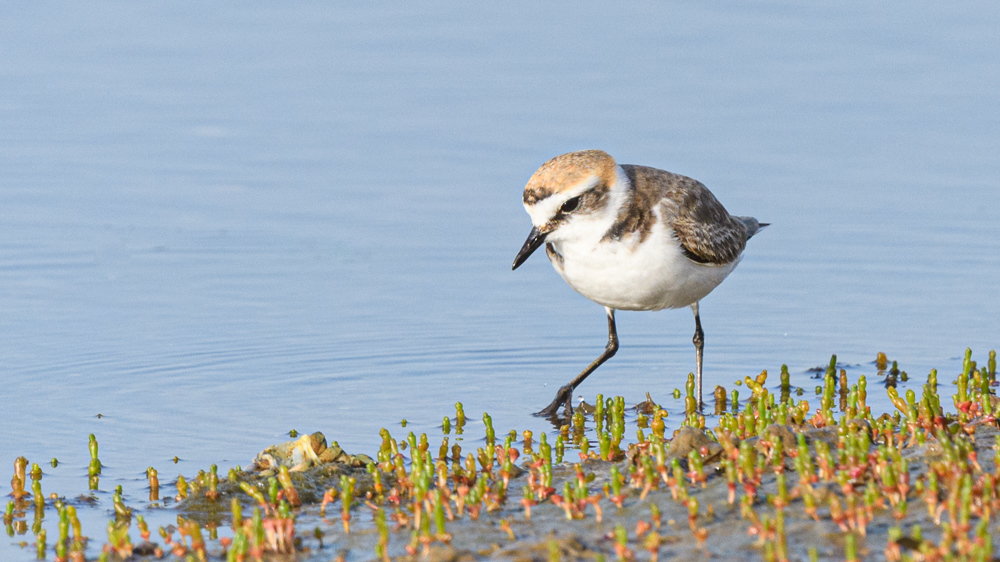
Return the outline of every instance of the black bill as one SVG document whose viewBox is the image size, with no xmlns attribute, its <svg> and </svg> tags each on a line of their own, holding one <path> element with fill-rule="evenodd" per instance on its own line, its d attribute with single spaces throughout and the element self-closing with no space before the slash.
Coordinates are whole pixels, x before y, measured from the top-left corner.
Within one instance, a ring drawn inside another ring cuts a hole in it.
<svg viewBox="0 0 1000 562">
<path fill-rule="evenodd" d="M 527 239 L 515 258 L 512 266 L 512 270 L 516 270 L 529 256 L 543 244 L 548 232 L 542 232 L 537 227 L 533 227 Z"/>
</svg>

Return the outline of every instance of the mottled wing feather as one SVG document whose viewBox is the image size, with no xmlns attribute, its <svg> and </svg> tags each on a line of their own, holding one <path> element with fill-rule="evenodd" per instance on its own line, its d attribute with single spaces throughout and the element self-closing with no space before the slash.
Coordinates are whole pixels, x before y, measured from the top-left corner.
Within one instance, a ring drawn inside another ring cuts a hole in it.
<svg viewBox="0 0 1000 562">
<path fill-rule="evenodd" d="M 653 168 L 622 165 L 632 182 L 635 193 L 634 202 L 654 197 L 660 199 L 661 216 L 673 229 L 687 256 L 695 262 L 713 264 L 727 264 L 737 259 L 745 247 L 747 238 L 747 227 L 728 213 L 724 207 L 704 185 L 694 179 Z"/>
</svg>

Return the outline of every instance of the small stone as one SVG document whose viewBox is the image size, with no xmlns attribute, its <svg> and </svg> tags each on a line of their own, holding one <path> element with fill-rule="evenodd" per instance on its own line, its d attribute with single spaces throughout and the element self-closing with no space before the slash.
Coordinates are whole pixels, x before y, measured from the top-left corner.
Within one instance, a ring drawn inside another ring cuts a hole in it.
<svg viewBox="0 0 1000 562">
<path fill-rule="evenodd" d="M 684 426 L 677 431 L 670 443 L 670 447 L 667 453 L 668 458 L 675 458 L 686 459 L 688 455 L 692 450 L 700 453 L 702 447 L 707 448 L 709 452 L 708 456 L 703 460 L 710 463 L 723 449 L 721 445 L 713 440 L 702 430 L 686 426 Z"/>
<path fill-rule="evenodd" d="M 145 541 L 134 546 L 132 552 L 134 556 L 155 556 L 159 547 L 158 543 L 153 543 Z"/>
</svg>

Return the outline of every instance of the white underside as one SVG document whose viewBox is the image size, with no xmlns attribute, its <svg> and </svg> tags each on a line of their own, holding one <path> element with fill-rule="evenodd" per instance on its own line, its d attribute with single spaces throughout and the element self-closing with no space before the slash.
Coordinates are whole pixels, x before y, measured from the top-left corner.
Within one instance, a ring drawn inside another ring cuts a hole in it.
<svg viewBox="0 0 1000 562">
<path fill-rule="evenodd" d="M 554 236 L 550 242 L 563 259 L 561 265 L 557 259 L 551 260 L 555 268 L 572 288 L 589 299 L 609 308 L 620 310 L 657 310 L 690 306 L 698 302 L 720 284 L 737 265 L 738 260 L 722 265 L 706 265 L 695 262 L 686 257 L 672 231 L 658 219 L 649 235 L 639 244 L 633 237 L 617 241 L 603 241 L 596 236 L 597 224 L 587 225 L 595 230 L 581 236 L 581 230 L 591 230 L 580 224 L 575 236 Z"/>
</svg>

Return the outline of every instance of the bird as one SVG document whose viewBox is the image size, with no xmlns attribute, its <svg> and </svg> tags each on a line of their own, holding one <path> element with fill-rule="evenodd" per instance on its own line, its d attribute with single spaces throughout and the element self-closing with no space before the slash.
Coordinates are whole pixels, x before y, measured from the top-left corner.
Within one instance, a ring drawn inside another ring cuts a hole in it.
<svg viewBox="0 0 1000 562">
<path fill-rule="evenodd" d="M 731 216 L 705 185 L 689 177 L 646 166 L 618 164 L 612 156 L 602 150 L 584 150 L 559 155 L 544 163 L 530 178 L 523 191 L 523 205 L 533 223 L 529 235 L 513 261 L 512 271 L 522 265 L 542 245 L 552 266 L 572 289 L 605 308 L 608 326 L 608 340 L 604 351 L 569 383 L 560 388 L 551 404 L 535 415 L 553 418 L 564 405 L 567 413 L 572 413 L 571 398 L 576 387 L 619 350 L 614 311 L 651 311 L 690 307 L 694 314 L 697 385 L 697 405 L 701 409 L 704 338 L 698 303 L 725 279 L 737 265 L 748 240 L 767 224 L 747 216 Z"/>
</svg>

